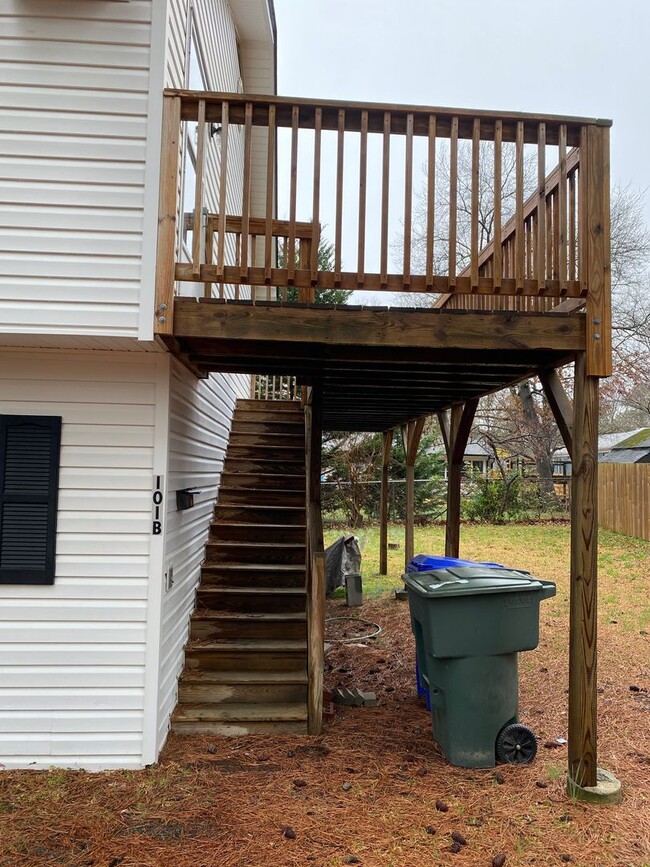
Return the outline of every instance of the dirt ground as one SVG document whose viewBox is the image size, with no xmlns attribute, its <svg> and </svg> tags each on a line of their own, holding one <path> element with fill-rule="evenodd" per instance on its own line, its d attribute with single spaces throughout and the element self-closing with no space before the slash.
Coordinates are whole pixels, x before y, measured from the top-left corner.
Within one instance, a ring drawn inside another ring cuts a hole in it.
<svg viewBox="0 0 650 867">
<path fill-rule="evenodd" d="M 567 587 L 559 586 L 556 599 L 542 603 L 540 647 L 520 658 L 520 717 L 539 737 L 539 753 L 533 765 L 470 771 L 448 766 L 431 736 L 430 719 L 415 690 L 414 653 L 407 604 L 383 595 L 364 603 L 361 615 L 381 625 L 383 634 L 363 646 L 337 645 L 327 654 L 327 686 L 347 685 L 375 691 L 380 702 L 376 708 L 336 708 L 334 716 L 326 720 L 322 736 L 253 736 L 230 739 L 171 736 L 158 764 L 140 772 L 124 771 L 97 774 L 74 771 L 0 773 L 0 867 L 42 867 L 285 867 L 360 864 L 364 867 L 429 867 L 433 865 L 558 865 L 650 867 L 650 639 L 645 628 L 623 629 L 615 616 L 601 619 L 599 670 L 599 762 L 624 782 L 624 804 L 597 808 L 568 800 L 565 791 L 566 745 L 549 746 L 550 742 L 567 736 Z M 329 603 L 329 615 L 349 613 L 340 600 Z"/>
</svg>

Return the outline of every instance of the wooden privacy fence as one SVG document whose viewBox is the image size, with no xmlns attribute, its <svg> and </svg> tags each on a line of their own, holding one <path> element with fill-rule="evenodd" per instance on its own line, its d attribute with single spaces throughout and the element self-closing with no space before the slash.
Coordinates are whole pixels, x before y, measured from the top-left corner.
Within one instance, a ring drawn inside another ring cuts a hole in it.
<svg viewBox="0 0 650 867">
<path fill-rule="evenodd" d="M 603 528 L 650 540 L 650 464 L 624 464 L 600 463 L 598 468 L 599 478 L 599 524 Z"/>
</svg>

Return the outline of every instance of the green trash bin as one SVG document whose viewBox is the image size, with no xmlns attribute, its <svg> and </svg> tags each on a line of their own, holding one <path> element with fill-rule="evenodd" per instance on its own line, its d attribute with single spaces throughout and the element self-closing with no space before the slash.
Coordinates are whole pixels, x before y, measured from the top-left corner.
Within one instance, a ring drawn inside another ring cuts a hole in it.
<svg viewBox="0 0 650 867">
<path fill-rule="evenodd" d="M 536 741 L 533 732 L 518 723 L 518 685 L 517 652 L 535 649 L 539 640 L 539 602 L 556 594 L 555 583 L 536 579 L 528 573 L 473 564 L 406 574 L 402 577 L 407 587 L 421 683 L 429 694 L 433 734 L 451 765 L 474 768 L 493 767 L 496 762 L 525 763 L 532 761 L 536 752 Z"/>
</svg>

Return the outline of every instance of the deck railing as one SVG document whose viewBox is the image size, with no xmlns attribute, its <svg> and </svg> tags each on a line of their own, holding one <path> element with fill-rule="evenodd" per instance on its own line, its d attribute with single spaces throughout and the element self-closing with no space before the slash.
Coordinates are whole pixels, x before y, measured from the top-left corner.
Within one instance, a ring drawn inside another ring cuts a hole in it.
<svg viewBox="0 0 650 867">
<path fill-rule="evenodd" d="M 276 287 L 304 290 L 335 289 L 564 299 L 586 297 L 593 325 L 587 338 L 599 340 L 608 326 L 608 121 L 551 116 L 308 100 L 238 94 L 165 91 L 159 234 L 157 331 L 172 332 L 170 309 L 175 285 L 203 283 L 206 296 L 224 295 L 224 287 L 264 287 L 251 292 L 252 301 L 277 298 Z M 192 228 L 191 250 L 182 262 L 177 254 L 176 212 L 179 195 L 179 146 L 182 123 L 195 127 L 193 207 L 181 219 Z M 332 246 L 327 270 L 318 258 L 322 234 Z"/>
</svg>

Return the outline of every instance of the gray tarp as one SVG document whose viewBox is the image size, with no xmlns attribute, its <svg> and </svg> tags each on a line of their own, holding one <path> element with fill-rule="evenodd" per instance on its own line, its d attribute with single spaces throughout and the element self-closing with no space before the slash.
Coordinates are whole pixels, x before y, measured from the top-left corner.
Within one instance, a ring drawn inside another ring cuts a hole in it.
<svg viewBox="0 0 650 867">
<path fill-rule="evenodd" d="M 360 572 L 361 560 L 361 553 L 357 537 L 353 535 L 346 536 L 342 535 L 336 541 L 325 550 L 326 588 L 326 595 L 331 596 L 338 587 L 345 585 L 345 575 Z"/>
</svg>

